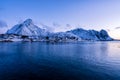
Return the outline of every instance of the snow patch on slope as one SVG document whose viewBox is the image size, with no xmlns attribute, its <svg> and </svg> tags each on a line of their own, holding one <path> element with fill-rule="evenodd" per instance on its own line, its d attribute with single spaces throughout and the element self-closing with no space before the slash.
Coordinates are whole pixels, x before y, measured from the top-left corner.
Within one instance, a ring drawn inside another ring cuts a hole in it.
<svg viewBox="0 0 120 80">
<path fill-rule="evenodd" d="M 34 25 L 32 20 L 30 19 L 28 19 L 23 22 L 23 23 L 15 25 L 14 27 L 7 31 L 7 34 L 14 34 L 21 35 L 34 36 L 44 36 L 48 34 L 46 34 L 47 32 L 43 29 L 39 28 L 38 26 Z"/>
</svg>

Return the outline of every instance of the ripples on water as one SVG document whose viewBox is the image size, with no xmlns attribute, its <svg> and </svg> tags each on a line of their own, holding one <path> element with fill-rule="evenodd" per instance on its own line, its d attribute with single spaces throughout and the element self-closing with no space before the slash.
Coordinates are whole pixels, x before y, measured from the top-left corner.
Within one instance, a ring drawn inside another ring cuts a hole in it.
<svg viewBox="0 0 120 80">
<path fill-rule="evenodd" d="M 85 42 L 65 43 L 58 43 L 54 44 L 48 43 L 32 42 L 34 43 L 26 42 L 22 42 L 4 43 L 0 43 L 0 80 L 120 80 L 120 42 L 117 42 L 114 41 L 110 42 Z"/>
</svg>

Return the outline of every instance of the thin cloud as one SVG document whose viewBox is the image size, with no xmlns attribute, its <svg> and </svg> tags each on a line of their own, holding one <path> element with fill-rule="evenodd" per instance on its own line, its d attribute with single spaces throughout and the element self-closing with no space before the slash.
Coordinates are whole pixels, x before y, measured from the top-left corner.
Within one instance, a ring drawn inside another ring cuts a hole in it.
<svg viewBox="0 0 120 80">
<path fill-rule="evenodd" d="M 109 29 L 105 29 L 109 32 L 112 30 Z"/>
<path fill-rule="evenodd" d="M 65 29 L 68 30 L 72 29 L 73 28 L 70 24 L 66 24 Z"/>
<path fill-rule="evenodd" d="M 115 29 L 120 29 L 120 27 L 115 27 Z"/>
<path fill-rule="evenodd" d="M 53 24 L 54 27 L 61 27 L 61 25 L 55 22 Z"/>
<path fill-rule="evenodd" d="M 71 28 L 72 26 L 70 24 L 66 24 L 66 27 Z"/>
<path fill-rule="evenodd" d="M 53 32 L 54 30 L 54 28 L 46 25 L 42 23 L 39 24 L 43 27 L 41 28 L 43 28 L 47 30 L 48 31 Z"/>
</svg>

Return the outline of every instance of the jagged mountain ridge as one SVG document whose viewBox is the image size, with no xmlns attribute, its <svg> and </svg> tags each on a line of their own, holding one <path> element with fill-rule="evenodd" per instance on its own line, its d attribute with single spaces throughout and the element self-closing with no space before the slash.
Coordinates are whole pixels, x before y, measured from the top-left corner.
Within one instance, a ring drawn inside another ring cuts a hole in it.
<svg viewBox="0 0 120 80">
<path fill-rule="evenodd" d="M 55 33 L 49 32 L 44 29 L 42 29 L 39 27 L 35 25 L 34 24 L 32 20 L 33 19 L 28 19 L 23 22 L 24 23 L 18 24 L 14 26 L 9 30 L 5 33 L 8 35 L 13 35 L 11 36 L 15 35 L 24 36 L 32 37 L 30 36 L 35 36 L 39 37 L 41 36 L 42 38 L 43 39 L 39 38 L 38 40 L 46 41 L 47 40 L 61 40 L 59 41 L 66 40 L 87 40 L 102 41 L 107 41 L 114 40 L 108 35 L 107 31 L 106 31 L 102 29 L 101 31 L 91 30 L 87 30 L 80 28 L 74 29 L 69 31 L 63 32 L 59 32 Z M 33 39 L 36 37 L 31 38 Z"/>
<path fill-rule="evenodd" d="M 46 33 L 45 29 L 42 29 L 35 25 L 33 23 L 32 19 L 28 19 L 23 22 L 24 23 L 18 24 L 14 26 L 9 30 L 5 33 L 8 34 L 13 34 L 20 35 L 33 36 L 46 36 L 47 35 L 47 31 Z"/>
<path fill-rule="evenodd" d="M 72 33 L 75 35 L 79 36 L 81 39 L 86 40 L 96 40 L 96 41 L 100 40 L 104 41 L 102 40 L 114 40 L 108 35 L 107 31 L 106 31 L 102 29 L 101 31 L 91 30 L 87 30 L 80 28 L 75 29 L 70 31 L 66 31 Z"/>
</svg>

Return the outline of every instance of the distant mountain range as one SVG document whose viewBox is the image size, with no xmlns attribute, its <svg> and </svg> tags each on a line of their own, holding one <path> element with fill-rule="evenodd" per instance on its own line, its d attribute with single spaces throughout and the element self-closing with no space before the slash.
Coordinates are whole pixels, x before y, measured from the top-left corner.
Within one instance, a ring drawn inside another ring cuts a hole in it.
<svg viewBox="0 0 120 80">
<path fill-rule="evenodd" d="M 107 31 L 106 31 L 102 29 L 101 31 L 91 30 L 87 30 L 80 28 L 79 28 L 72 30 L 64 32 L 59 32 L 55 33 L 51 32 L 48 32 L 48 30 L 42 29 L 35 25 L 34 24 L 32 20 L 33 19 L 28 19 L 23 22 L 24 23 L 18 24 L 14 26 L 4 34 L 1 34 L 0 37 L 0 41 L 50 41 L 54 42 L 65 41 L 89 41 L 87 40 L 92 41 L 109 41 L 114 40 L 108 35 Z"/>
</svg>

